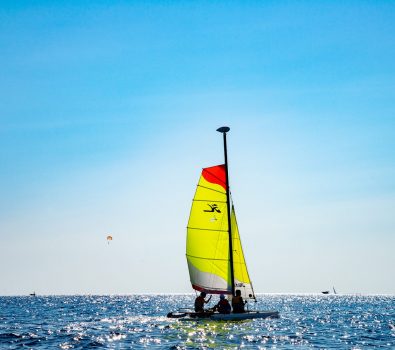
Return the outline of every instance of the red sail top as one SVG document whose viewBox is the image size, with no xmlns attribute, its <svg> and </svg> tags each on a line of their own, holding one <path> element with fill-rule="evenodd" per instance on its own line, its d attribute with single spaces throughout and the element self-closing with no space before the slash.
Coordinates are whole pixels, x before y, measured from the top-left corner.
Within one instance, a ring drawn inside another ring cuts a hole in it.
<svg viewBox="0 0 395 350">
<path fill-rule="evenodd" d="M 223 187 L 226 192 L 226 175 L 225 166 L 226 165 L 222 164 L 221 165 L 213 166 L 214 167 L 203 168 L 202 172 L 202 176 L 203 176 L 205 180 L 211 183 L 217 184 Z"/>
</svg>

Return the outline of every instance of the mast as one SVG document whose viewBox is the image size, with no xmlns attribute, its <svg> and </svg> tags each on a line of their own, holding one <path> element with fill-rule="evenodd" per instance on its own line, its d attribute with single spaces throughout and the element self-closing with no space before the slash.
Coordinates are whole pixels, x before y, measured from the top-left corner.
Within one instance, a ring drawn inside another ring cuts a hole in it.
<svg viewBox="0 0 395 350">
<path fill-rule="evenodd" d="M 224 151 L 225 164 L 226 180 L 226 193 L 227 215 L 228 224 L 229 244 L 230 267 L 231 281 L 231 286 L 232 296 L 236 295 L 235 294 L 234 272 L 233 257 L 232 237 L 231 220 L 230 200 L 229 187 L 229 182 L 228 169 L 227 152 L 226 133 L 231 129 L 225 126 L 217 129 L 217 131 L 223 133 Z"/>
</svg>

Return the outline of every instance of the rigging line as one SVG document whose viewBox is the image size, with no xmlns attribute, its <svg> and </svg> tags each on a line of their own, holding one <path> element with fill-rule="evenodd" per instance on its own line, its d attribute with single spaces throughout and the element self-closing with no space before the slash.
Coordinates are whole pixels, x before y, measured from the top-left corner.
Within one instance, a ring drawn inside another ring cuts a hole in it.
<svg viewBox="0 0 395 350">
<path fill-rule="evenodd" d="M 213 229 L 198 228 L 192 227 L 187 226 L 187 229 L 198 230 L 208 231 L 219 232 L 228 232 L 227 230 Z"/>
<path fill-rule="evenodd" d="M 195 256 L 186 254 L 187 257 L 192 258 L 204 260 L 217 261 L 229 261 L 229 259 L 226 259 L 212 258 L 199 257 Z"/>
</svg>

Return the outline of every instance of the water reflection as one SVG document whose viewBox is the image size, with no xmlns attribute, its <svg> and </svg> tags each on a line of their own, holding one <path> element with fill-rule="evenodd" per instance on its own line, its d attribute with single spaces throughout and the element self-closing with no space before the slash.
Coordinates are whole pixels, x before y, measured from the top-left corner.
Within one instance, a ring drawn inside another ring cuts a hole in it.
<svg viewBox="0 0 395 350">
<path fill-rule="evenodd" d="M 369 349 L 377 347 L 388 348 L 395 348 L 395 297 L 375 296 L 269 295 L 262 296 L 256 306 L 257 309 L 276 309 L 280 311 L 280 319 L 265 320 L 261 319 L 232 322 L 201 320 L 185 322 L 164 317 L 167 313 L 193 304 L 194 295 L 132 295 L 128 296 L 71 296 L 26 298 L 22 297 L 0 297 L 1 306 L 0 321 L 0 348 L 16 348 L 21 347 L 45 349 L 59 348 L 64 349 L 99 347 L 99 348 L 168 349 L 265 349 L 272 348 L 283 349 L 304 348 Z"/>
</svg>

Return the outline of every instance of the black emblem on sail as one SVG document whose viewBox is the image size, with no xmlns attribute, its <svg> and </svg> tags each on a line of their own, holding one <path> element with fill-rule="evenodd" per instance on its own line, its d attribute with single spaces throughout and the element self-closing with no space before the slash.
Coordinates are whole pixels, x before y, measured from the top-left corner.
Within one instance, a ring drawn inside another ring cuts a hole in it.
<svg viewBox="0 0 395 350">
<path fill-rule="evenodd" d="M 204 212 L 214 212 L 221 213 L 221 211 L 219 209 L 217 204 L 208 204 L 207 202 L 207 204 L 210 208 L 210 210 L 204 210 Z"/>
</svg>

